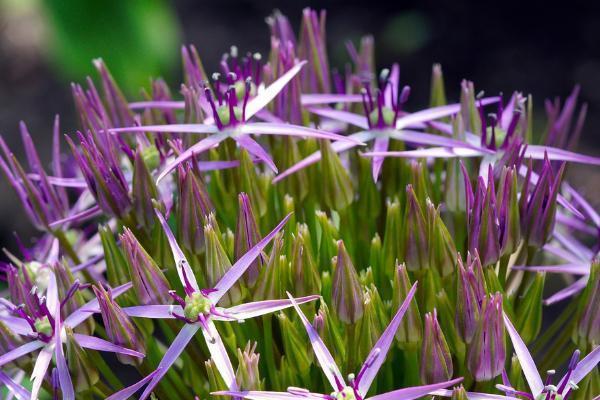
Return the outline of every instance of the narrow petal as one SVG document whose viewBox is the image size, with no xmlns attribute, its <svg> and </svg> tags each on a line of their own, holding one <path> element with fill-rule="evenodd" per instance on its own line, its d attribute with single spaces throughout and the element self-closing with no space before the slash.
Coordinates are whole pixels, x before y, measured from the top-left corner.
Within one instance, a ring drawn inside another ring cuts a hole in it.
<svg viewBox="0 0 600 400">
<path fill-rule="evenodd" d="M 419 398 L 428 394 L 433 391 L 455 385 L 461 382 L 464 378 L 458 378 L 449 381 L 428 385 L 405 388 L 370 397 L 368 400 L 410 400 Z"/>
<path fill-rule="evenodd" d="M 248 135 L 239 135 L 233 137 L 240 147 L 246 150 L 251 154 L 255 156 L 261 160 L 272 170 L 277 174 L 278 170 L 274 162 L 268 152 L 262 148 L 263 147 Z"/>
<path fill-rule="evenodd" d="M 19 400 L 30 400 L 32 394 L 22 386 L 16 382 L 9 376 L 0 370 L 0 383 L 6 386 L 10 393 L 11 393 Z"/>
<path fill-rule="evenodd" d="M 206 324 L 208 331 L 203 328 L 202 332 L 205 338 L 212 360 L 219 371 L 225 383 L 230 390 L 237 390 L 238 388 L 236 381 L 234 370 L 220 335 L 213 322 L 209 319 Z"/>
<path fill-rule="evenodd" d="M 516 270 L 533 271 L 542 272 L 557 273 L 564 273 L 578 275 L 589 275 L 590 271 L 590 264 L 560 264 L 562 265 L 540 266 L 514 266 L 511 268 Z"/>
<path fill-rule="evenodd" d="M 325 396 L 308 393 L 300 395 L 286 392 L 255 391 L 245 391 L 241 392 L 233 391 L 220 391 L 211 393 L 211 395 L 218 396 L 230 396 L 236 398 L 242 398 L 250 400 L 299 400 L 303 399 L 312 400 L 322 400 L 326 398 Z"/>
<path fill-rule="evenodd" d="M 147 101 L 133 102 L 129 103 L 129 109 L 143 109 L 147 108 L 164 109 L 185 109 L 185 101 L 172 101 L 162 100 L 160 101 Z"/>
<path fill-rule="evenodd" d="M 363 115 L 357 114 L 345 111 L 339 110 L 335 110 L 330 108 L 326 108 L 308 107 L 308 111 L 319 116 L 332 119 L 350 124 L 365 130 L 369 128 L 368 119 Z"/>
<path fill-rule="evenodd" d="M 82 334 L 74 333 L 73 335 L 76 342 L 82 347 L 86 348 L 100 351 L 118 353 L 126 355 L 143 358 L 144 354 L 137 351 L 126 348 L 115 344 L 106 340 L 91 336 Z"/>
<path fill-rule="evenodd" d="M 33 333 L 30 325 L 23 319 L 19 317 L 15 317 L 7 315 L 0 315 L 0 319 L 10 330 L 19 335 L 29 335 Z"/>
<path fill-rule="evenodd" d="M 516 354 L 526 379 L 534 397 L 536 397 L 541 393 L 544 388 L 544 385 L 534 361 L 527 347 L 509 319 L 507 315 L 503 312 L 504 321 Z"/>
<path fill-rule="evenodd" d="M 70 222 L 82 222 L 89 219 L 93 218 L 102 214 L 102 210 L 98 205 L 94 205 L 88 209 L 68 216 L 64 218 L 54 221 L 49 224 L 49 227 L 53 229 Z"/>
<path fill-rule="evenodd" d="M 573 371 L 570 380 L 577 384 L 595 368 L 600 362 L 600 346 L 595 346 L 597 347 L 585 356 L 577 365 Z"/>
<path fill-rule="evenodd" d="M 90 258 L 82 263 L 75 266 L 71 268 L 71 272 L 77 272 L 92 266 L 104 259 L 104 253 L 97 255 Z"/>
<path fill-rule="evenodd" d="M 586 287 L 588 276 L 584 276 L 570 285 L 553 294 L 553 295 L 544 300 L 544 305 L 551 305 L 568 298 L 573 296 L 581 291 Z"/>
<path fill-rule="evenodd" d="M 396 122 L 396 129 L 400 130 L 415 123 L 425 122 L 450 116 L 459 112 L 461 107 L 460 103 L 453 104 L 437 107 L 430 108 L 409 114 L 400 118 Z M 498 101 L 499 97 L 482 98 L 481 103 L 484 105 L 492 104 Z"/>
<path fill-rule="evenodd" d="M 163 377 L 185 349 L 187 345 L 200 328 L 200 324 L 186 324 L 181 330 L 164 355 L 157 368 L 156 373 L 142 394 L 139 400 L 143 400 L 147 398 Z"/>
<path fill-rule="evenodd" d="M 60 315 L 55 320 L 55 332 L 54 340 L 56 365 L 58 373 L 60 389 L 63 395 L 63 400 L 75 400 L 75 395 L 74 388 L 66 361 L 63 350 L 61 336 L 60 332 L 62 331 Z"/>
<path fill-rule="evenodd" d="M 86 181 L 80 178 L 65 178 L 53 176 L 46 176 L 48 182 L 54 186 L 64 187 L 77 188 L 84 189 L 88 187 Z M 41 180 L 40 174 L 31 173 L 27 175 L 30 179 L 35 180 Z"/>
<path fill-rule="evenodd" d="M 165 125 L 159 125 L 137 126 L 118 128 L 113 128 L 109 129 L 110 132 L 117 133 L 155 132 L 156 133 L 183 133 L 206 134 L 214 134 L 218 132 L 218 128 L 214 125 L 204 124 L 167 124 Z"/>
<path fill-rule="evenodd" d="M 362 96 L 359 94 L 333 94 L 329 93 L 323 94 L 318 93 L 316 94 L 305 94 L 301 95 L 301 104 L 304 106 L 318 105 L 334 103 L 355 103 L 362 102 Z"/>
<path fill-rule="evenodd" d="M 243 304 L 226 309 L 226 315 L 231 316 L 237 319 L 243 320 L 279 311 L 293 306 L 291 300 L 287 299 L 282 299 L 280 300 L 272 300 L 260 301 Z M 297 304 L 302 304 L 319 299 L 320 296 L 316 295 L 312 295 L 295 299 Z"/>
<path fill-rule="evenodd" d="M 58 298 L 58 290 L 56 278 L 55 273 L 51 272 L 48 278 L 48 284 L 46 292 L 46 304 L 48 309 L 53 316 L 56 317 L 58 313 L 60 305 L 60 302 Z M 60 318 L 56 318 L 57 320 Z"/>
<path fill-rule="evenodd" d="M 377 155 L 373 157 L 372 164 L 372 171 L 373 181 L 377 182 L 385 157 L 383 156 Z M 373 152 L 378 153 L 383 152 L 387 152 L 389 141 L 389 137 L 376 137 L 373 148 Z"/>
<path fill-rule="evenodd" d="M 151 380 L 158 374 L 160 373 L 161 369 L 159 368 L 151 373 L 147 376 L 138 382 L 115 393 L 107 398 L 106 400 L 125 400 L 129 399 L 142 387 Z"/>
<path fill-rule="evenodd" d="M 169 319 L 174 318 L 172 314 L 176 313 L 179 315 L 183 315 L 183 310 L 181 306 L 177 305 L 148 305 L 144 306 L 138 306 L 126 307 L 122 309 L 128 316 L 133 317 L 149 318 L 162 319 Z"/>
<path fill-rule="evenodd" d="M 32 384 L 31 399 L 38 399 L 40 389 L 52 358 L 53 352 L 51 346 L 47 346 L 42 349 L 38 355 L 34 367 L 31 377 Z"/>
<path fill-rule="evenodd" d="M 441 146 L 455 149 L 459 148 L 470 149 L 493 154 L 492 151 L 477 148 L 465 142 L 458 140 L 437 135 L 402 129 L 404 130 L 392 130 L 386 131 L 391 138 L 405 142 L 422 145 Z"/>
<path fill-rule="evenodd" d="M 93 314 L 91 313 L 99 312 L 99 307 L 98 300 L 99 299 L 95 298 L 82 306 L 75 311 L 70 315 L 63 321 L 63 325 L 68 326 L 74 328 L 83 322 Z M 111 290 L 112 297 L 115 298 L 122 294 L 128 290 L 132 287 L 132 283 L 127 283 Z"/>
<path fill-rule="evenodd" d="M 299 73 L 301 69 L 306 63 L 306 61 L 301 61 L 295 65 L 278 79 L 266 88 L 258 93 L 259 94 L 248 102 L 245 113 L 246 120 L 250 119 L 254 115 L 261 110 L 275 98 L 284 88 L 289 82 L 292 79 Z"/>
<path fill-rule="evenodd" d="M 154 210 L 157 216 L 165 234 L 167 237 L 175 262 L 178 275 L 181 283 L 183 287 L 187 287 L 189 283 L 196 292 L 200 290 L 194 274 L 183 252 L 177 242 L 168 224 L 165 220 L 161 212 L 157 210 Z"/>
<path fill-rule="evenodd" d="M 183 152 L 173 161 L 164 168 L 157 178 L 157 182 L 159 182 L 167 175 L 178 166 L 190 158 L 195 154 L 199 154 L 217 145 L 226 138 L 230 134 L 224 131 L 223 132 L 219 132 L 209 136 L 201 140 L 197 143 L 193 145 Z"/>
<path fill-rule="evenodd" d="M 281 135 L 308 138 L 308 137 L 335 141 L 350 142 L 356 145 L 362 145 L 363 143 L 353 138 L 352 135 L 348 136 L 344 136 L 333 133 L 302 126 L 289 124 L 286 123 L 280 124 L 261 122 L 255 123 L 246 123 L 239 128 L 243 134 L 274 135 Z"/>
<path fill-rule="evenodd" d="M 209 171 L 226 169 L 238 167 L 240 163 L 238 160 L 232 160 L 230 161 L 199 161 L 197 165 L 200 171 Z"/>
<path fill-rule="evenodd" d="M 391 71 L 389 77 L 389 83 L 386 87 L 384 93 L 384 101 L 386 106 L 392 108 L 394 101 L 394 96 L 397 97 L 400 95 L 399 90 L 399 86 L 400 68 L 398 64 L 394 63 L 392 66 Z M 362 102 L 362 95 L 361 100 Z"/>
<path fill-rule="evenodd" d="M 318 151 L 300 161 L 278 175 L 273 179 L 273 183 L 277 183 L 286 177 L 321 160 L 321 152 Z M 363 142 L 369 141 L 376 137 L 375 132 L 363 131 L 347 136 L 353 138 L 358 141 Z M 331 146 L 334 152 L 339 153 L 345 151 L 357 146 L 356 144 L 344 142 L 334 142 Z"/>
<path fill-rule="evenodd" d="M 366 395 L 381 366 L 385 360 L 390 347 L 394 339 L 397 330 L 413 298 L 417 288 L 417 282 L 415 282 L 393 318 L 387 327 L 373 347 L 366 359 L 359 374 L 358 390 L 363 397 Z"/>
<path fill-rule="evenodd" d="M 539 160 L 543 160 L 547 156 L 550 161 L 566 161 L 579 163 L 593 165 L 600 165 L 600 158 L 581 154 L 553 147 L 536 145 L 528 145 L 525 152 L 525 158 L 531 158 Z"/>
<path fill-rule="evenodd" d="M 321 368 L 331 385 L 333 390 L 337 391 L 341 389 L 338 385 L 338 382 L 344 386 L 345 386 L 345 382 L 341 373 L 334 359 L 317 332 L 294 300 L 294 299 L 288 291 L 288 296 L 301 319 L 309 337 L 313 350 Z"/>
<path fill-rule="evenodd" d="M 393 151 L 377 152 L 375 151 L 362 153 L 361 155 L 367 157 L 388 157 L 411 158 L 455 158 L 480 157 L 486 154 L 478 150 L 466 148 L 431 147 L 422 149 L 403 151 Z"/>
<path fill-rule="evenodd" d="M 592 221 L 596 227 L 600 227 L 600 216 L 587 200 L 578 192 L 574 188 L 567 184 L 564 184 L 567 190 L 573 198 L 583 209 Z"/>
<path fill-rule="evenodd" d="M 581 258 L 560 247 L 549 245 L 551 244 L 547 244 L 542 248 L 546 251 L 571 263 L 578 263 L 587 262 L 587 260 L 581 257 Z"/>
<path fill-rule="evenodd" d="M 216 285 L 215 290 L 208 295 L 208 298 L 216 305 L 223 295 L 231 288 L 250 266 L 255 259 L 261 254 L 264 249 L 287 222 L 291 216 L 291 212 L 266 236 L 247 252 L 230 268 Z"/>
<path fill-rule="evenodd" d="M 45 345 L 44 343 L 38 340 L 37 340 L 24 344 L 9 351 L 1 355 L 0 356 L 0 366 L 4 365 L 25 355 L 37 350 Z"/>
<path fill-rule="evenodd" d="M 468 399 L 471 400 L 519 400 L 519 399 L 512 397 L 502 395 L 490 394 L 474 392 L 467 392 Z M 446 397 L 452 397 L 454 391 L 445 389 L 439 389 L 441 390 L 436 390 L 429 393 L 430 395 Z"/>
</svg>

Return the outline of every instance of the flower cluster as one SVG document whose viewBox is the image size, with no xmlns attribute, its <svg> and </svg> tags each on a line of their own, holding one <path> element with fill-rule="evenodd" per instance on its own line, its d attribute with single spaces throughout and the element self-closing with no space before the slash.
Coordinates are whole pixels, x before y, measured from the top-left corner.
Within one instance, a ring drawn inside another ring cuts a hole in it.
<svg viewBox="0 0 600 400">
<path fill-rule="evenodd" d="M 599 166 L 600 159 L 575 152 L 587 109 L 577 104 L 578 88 L 564 101 L 546 102 L 547 124 L 533 124 L 532 99 L 516 91 L 511 97 L 478 95 L 472 82 L 462 81 L 457 102 L 447 102 L 441 66 L 433 65 L 430 106 L 417 110 L 410 100 L 410 86 L 401 84 L 399 65 L 376 70 L 372 37 L 347 45 L 348 62 L 343 69 L 329 69 L 324 12 L 305 9 L 297 35 L 285 15 L 275 11 L 267 20 L 272 40 L 270 54 L 242 53 L 234 46 L 225 53 L 216 72 L 208 74 L 195 47 L 182 47 L 183 83 L 175 95 L 160 78 L 134 102 L 126 98 L 101 59 L 94 62 L 100 81 L 72 85 L 80 130 L 64 132 L 56 118 L 50 170 L 45 169 L 24 123 L 21 128 L 27 163 L 20 162 L 0 138 L 0 166 L 40 237 L 29 247 L 18 240 L 19 254 L 8 253 L 0 271 L 5 283 L 0 301 L 0 381 L 6 398 L 29 399 L 147 399 L 240 398 L 260 400 L 405 400 L 421 398 L 562 400 L 591 399 L 600 394 L 600 261 L 600 216 L 580 192 L 567 182 L 571 162 Z M 547 305 L 560 303 L 559 314 L 546 312 Z M 564 369 L 564 376 L 556 382 L 553 368 Z M 63 132 L 70 151 L 60 151 Z M 548 370 L 544 380 L 537 369 Z"/>
</svg>

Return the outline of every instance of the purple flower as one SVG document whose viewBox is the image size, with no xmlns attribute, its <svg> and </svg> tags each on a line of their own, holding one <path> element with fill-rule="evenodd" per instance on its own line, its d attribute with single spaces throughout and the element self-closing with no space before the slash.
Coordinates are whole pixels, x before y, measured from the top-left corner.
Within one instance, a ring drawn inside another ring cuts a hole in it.
<svg viewBox="0 0 600 400">
<path fill-rule="evenodd" d="M 291 399 L 348 400 L 365 400 L 370 387 L 386 357 L 402 319 L 414 296 L 416 289 L 416 282 L 390 323 L 372 349 L 357 375 L 349 374 L 347 384 L 329 351 L 313 326 L 306 317 L 294 299 L 288 293 L 307 332 L 316 357 L 322 370 L 334 391 L 329 395 L 312 393 L 305 389 L 289 387 L 287 392 L 282 393 L 272 392 L 248 391 L 243 392 L 233 391 L 227 391 L 212 393 L 216 395 L 226 395 L 256 400 Z M 407 388 L 369 397 L 374 400 L 404 400 L 415 399 L 426 395 L 430 392 L 453 385 L 459 382 L 463 379 L 459 378 L 450 381 L 429 385 Z"/>
</svg>

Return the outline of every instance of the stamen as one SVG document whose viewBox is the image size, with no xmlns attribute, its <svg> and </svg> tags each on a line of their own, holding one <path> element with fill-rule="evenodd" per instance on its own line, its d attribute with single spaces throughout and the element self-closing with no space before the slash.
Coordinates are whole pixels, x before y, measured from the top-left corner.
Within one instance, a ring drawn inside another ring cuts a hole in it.
<svg viewBox="0 0 600 400">
<path fill-rule="evenodd" d="M 186 272 L 186 268 L 184 268 L 184 265 L 188 263 L 185 259 L 181 259 L 179 263 L 179 268 L 181 269 L 184 280 L 185 285 L 184 289 L 187 295 L 189 295 L 193 294 L 195 290 L 192 286 L 187 276 Z"/>
<path fill-rule="evenodd" d="M 211 90 L 207 87 L 205 90 L 205 95 L 211 107 L 211 109 L 213 113 L 213 117 L 217 126 L 219 130 L 223 129 L 223 124 L 222 124 L 217 111 L 216 106 L 214 102 Z"/>
<path fill-rule="evenodd" d="M 242 122 L 245 122 L 246 118 L 246 108 L 250 94 L 252 81 L 249 77 L 245 80 L 245 90 L 242 108 Z"/>
<path fill-rule="evenodd" d="M 185 303 L 184 299 L 179 296 L 174 290 L 170 290 L 168 293 L 180 306 L 185 307 Z"/>
</svg>

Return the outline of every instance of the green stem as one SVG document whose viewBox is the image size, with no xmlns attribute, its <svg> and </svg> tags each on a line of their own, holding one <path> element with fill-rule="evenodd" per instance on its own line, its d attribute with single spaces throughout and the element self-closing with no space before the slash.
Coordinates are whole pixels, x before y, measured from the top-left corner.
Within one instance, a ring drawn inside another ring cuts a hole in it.
<svg viewBox="0 0 600 400">
<path fill-rule="evenodd" d="M 262 318 L 263 320 L 263 345 L 264 343 L 263 350 L 267 367 L 267 372 L 272 385 L 276 386 L 277 380 L 277 369 L 273 349 L 272 322 L 272 315 L 267 315 Z"/>
</svg>

